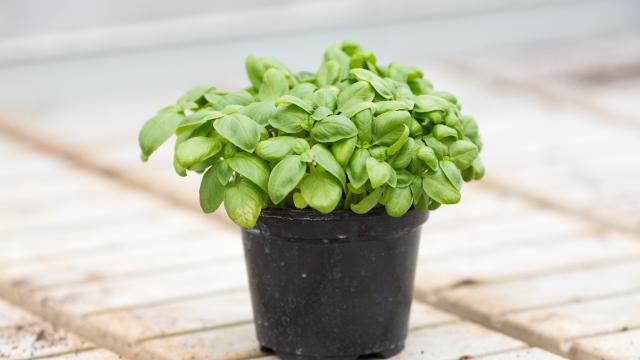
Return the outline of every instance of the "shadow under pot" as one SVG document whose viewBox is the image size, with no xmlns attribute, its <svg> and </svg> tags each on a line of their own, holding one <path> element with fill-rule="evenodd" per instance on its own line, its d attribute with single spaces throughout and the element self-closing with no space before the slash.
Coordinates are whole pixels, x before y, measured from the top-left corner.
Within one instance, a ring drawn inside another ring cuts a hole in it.
<svg viewBox="0 0 640 360">
<path fill-rule="evenodd" d="M 376 209 L 366 214 L 359 215 L 349 211 L 335 211 L 327 215 L 310 210 L 267 208 L 263 210 L 255 227 L 242 231 L 257 337 L 262 349 L 276 353 L 280 359 L 355 359 L 364 355 L 386 358 L 402 352 L 407 334 L 421 227 L 428 217 L 428 212 L 412 210 L 397 218 L 388 216 L 383 209 Z"/>
</svg>

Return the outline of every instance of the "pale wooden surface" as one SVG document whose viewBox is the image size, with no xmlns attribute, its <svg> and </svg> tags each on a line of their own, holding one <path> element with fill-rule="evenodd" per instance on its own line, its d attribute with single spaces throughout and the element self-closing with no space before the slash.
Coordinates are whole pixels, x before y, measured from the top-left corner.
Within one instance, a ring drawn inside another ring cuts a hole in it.
<svg viewBox="0 0 640 360">
<path fill-rule="evenodd" d="M 433 64 L 427 73 L 436 83 L 447 83 L 480 122 L 486 145 L 484 153 L 488 171 L 486 181 L 465 187 L 462 204 L 434 211 L 423 231 L 409 341 L 399 359 L 453 360 L 466 356 L 491 360 L 520 359 L 640 359 L 640 192 L 639 179 L 640 127 L 635 106 L 621 108 L 611 105 L 624 100 L 601 88 L 609 97 L 593 106 L 581 106 L 594 101 L 587 91 L 568 95 L 576 75 L 559 76 L 570 70 L 554 67 L 550 58 L 522 56 Z M 148 165 L 139 163 L 135 141 L 140 122 L 157 107 L 158 99 L 141 97 L 116 104 L 86 104 L 0 114 L 0 253 L 0 296 L 22 307 L 22 311 L 0 301 L 0 335 L 15 336 L 16 349 L 0 345 L 10 358 L 25 358 L 30 350 L 50 359 L 112 359 L 114 352 L 130 359 L 242 359 L 263 357 L 255 340 L 238 229 L 221 214 L 201 215 L 197 207 L 197 175 L 182 179 L 172 174 L 168 148 L 153 157 Z M 49 326 L 52 333 L 64 331 L 59 341 L 43 348 L 30 349 L 29 330 L 36 326 Z M 558 88 L 548 95 L 535 89 L 542 79 L 560 76 Z M 637 50 L 624 39 L 608 47 L 634 60 Z M 587 66 L 579 69 L 581 80 L 593 70 Z M 571 54 L 594 53 L 587 46 Z M 596 56 L 592 68 L 609 58 Z M 82 126 L 91 117 L 91 132 Z M 29 311 L 50 322 L 45 323 Z"/>
</svg>

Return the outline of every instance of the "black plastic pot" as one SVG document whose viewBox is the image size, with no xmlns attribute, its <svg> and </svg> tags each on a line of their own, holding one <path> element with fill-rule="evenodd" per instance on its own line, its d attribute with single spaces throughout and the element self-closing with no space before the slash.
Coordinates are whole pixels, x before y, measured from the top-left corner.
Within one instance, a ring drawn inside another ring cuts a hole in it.
<svg viewBox="0 0 640 360">
<path fill-rule="evenodd" d="M 413 210 L 398 218 L 387 216 L 383 209 L 377 209 L 367 214 L 358 215 L 349 211 L 336 211 L 327 215 L 310 210 L 264 209 L 254 229 L 243 230 L 243 240 L 258 341 L 263 348 L 274 352 L 282 359 L 355 359 L 363 354 L 388 358 L 402 351 L 407 333 L 421 225 L 428 219 L 428 213 Z"/>
</svg>

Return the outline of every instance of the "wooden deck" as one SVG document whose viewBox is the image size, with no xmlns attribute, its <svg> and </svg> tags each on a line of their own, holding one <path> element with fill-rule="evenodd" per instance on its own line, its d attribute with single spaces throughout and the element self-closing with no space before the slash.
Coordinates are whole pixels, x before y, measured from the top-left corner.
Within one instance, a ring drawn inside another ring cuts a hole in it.
<svg viewBox="0 0 640 360">
<path fill-rule="evenodd" d="M 593 57 L 576 78 L 574 69 L 550 66 L 562 52 L 541 52 L 432 64 L 425 73 L 437 84 L 448 84 L 480 122 L 486 145 L 487 180 L 465 187 L 462 204 L 436 211 L 424 227 L 408 345 L 398 359 L 454 360 L 469 357 L 488 360 L 526 359 L 627 360 L 640 359 L 640 114 L 635 103 L 623 102 L 630 80 L 588 81 L 588 88 L 581 79 L 598 79 L 594 69 L 616 67 L 605 58 Z M 74 105 L 0 112 L 0 273 L 0 359 L 121 359 L 269 359 L 271 355 L 261 353 L 255 340 L 238 229 L 220 213 L 204 216 L 196 204 L 198 177 L 179 178 L 171 172 L 168 148 L 145 165 L 140 163 L 135 139 L 141 121 L 158 106 L 156 98 L 138 98 L 122 103 Z M 637 36 L 607 50 L 624 53 L 628 63 L 640 64 Z M 605 50 L 595 45 L 581 48 L 582 53 L 599 54 Z"/>
</svg>

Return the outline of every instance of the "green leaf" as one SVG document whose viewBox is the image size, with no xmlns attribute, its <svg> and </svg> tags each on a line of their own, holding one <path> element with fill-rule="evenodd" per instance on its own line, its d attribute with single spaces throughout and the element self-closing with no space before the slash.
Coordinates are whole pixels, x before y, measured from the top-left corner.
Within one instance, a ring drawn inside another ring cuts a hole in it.
<svg viewBox="0 0 640 360">
<path fill-rule="evenodd" d="M 177 145 L 175 152 L 177 161 L 180 166 L 186 169 L 190 168 L 197 163 L 209 158 L 219 152 L 222 148 L 221 142 L 217 139 L 201 136 L 193 137 Z"/>
<path fill-rule="evenodd" d="M 343 187 L 346 187 L 346 176 L 344 171 L 342 167 L 334 157 L 330 151 L 320 144 L 315 144 L 311 149 L 312 156 L 314 161 L 323 168 L 331 174 L 338 180 L 339 180 Z"/>
<path fill-rule="evenodd" d="M 342 110 L 342 114 L 350 118 L 351 118 L 360 112 L 368 109 L 375 110 L 378 104 L 368 101 L 370 102 L 363 102 L 359 103 L 355 102 L 350 102 L 343 106 Z"/>
<path fill-rule="evenodd" d="M 245 66 L 248 77 L 254 88 L 256 90 L 260 89 L 265 70 L 265 69 L 261 62 L 253 55 L 248 55 L 245 60 Z"/>
<path fill-rule="evenodd" d="M 352 119 L 355 125 L 358 130 L 358 142 L 362 144 L 369 144 L 373 139 L 372 130 L 373 112 L 371 110 L 364 110 L 357 113 Z"/>
<path fill-rule="evenodd" d="M 384 98 L 388 99 L 392 98 L 392 91 L 384 80 L 374 73 L 368 70 L 355 68 L 349 72 L 358 80 L 368 82 L 375 90 L 378 94 Z"/>
<path fill-rule="evenodd" d="M 266 192 L 268 188 L 269 168 L 267 164 L 261 159 L 255 156 L 245 153 L 237 153 L 234 157 L 227 159 L 229 165 L 232 169 L 258 186 Z"/>
<path fill-rule="evenodd" d="M 339 45 L 336 44 L 331 46 L 325 50 L 324 57 L 324 61 L 334 60 L 340 64 L 340 80 L 346 79 L 349 73 L 349 69 L 350 57 L 341 49 Z"/>
<path fill-rule="evenodd" d="M 448 160 L 444 160 L 440 162 L 440 166 L 442 170 L 447 178 L 455 188 L 459 191 L 461 190 L 463 181 L 460 170 L 456 166 L 452 161 Z"/>
<path fill-rule="evenodd" d="M 356 136 L 351 138 L 345 139 L 339 141 L 335 143 L 331 146 L 331 150 L 335 158 L 341 166 L 346 167 L 355 149 L 357 142 Z"/>
<path fill-rule="evenodd" d="M 218 209 L 224 198 L 225 190 L 225 186 L 218 181 L 217 172 L 217 167 L 215 164 L 205 172 L 202 178 L 199 190 L 199 199 L 202 210 L 206 213 L 211 213 Z"/>
<path fill-rule="evenodd" d="M 275 100 L 281 96 L 287 93 L 288 89 L 288 82 L 283 72 L 275 68 L 269 68 L 264 74 L 263 80 L 258 94 L 258 100 Z"/>
<path fill-rule="evenodd" d="M 216 165 L 216 175 L 218 179 L 219 182 L 224 185 L 227 185 L 230 181 L 233 175 L 233 169 L 231 169 L 229 165 L 227 160 L 222 160 L 221 162 Z"/>
<path fill-rule="evenodd" d="M 214 128 L 220 135 L 241 149 L 248 152 L 253 152 L 255 149 L 260 139 L 261 126 L 247 116 L 237 113 L 222 117 L 214 122 Z"/>
<path fill-rule="evenodd" d="M 223 117 L 225 114 L 221 112 L 205 108 L 197 111 L 188 116 L 181 121 L 176 129 L 176 133 L 181 133 L 184 129 L 189 127 L 202 125 L 203 123 Z"/>
<path fill-rule="evenodd" d="M 269 177 L 268 186 L 268 193 L 273 203 L 278 204 L 296 187 L 306 172 L 306 164 L 301 161 L 299 155 L 288 155 L 273 168 Z"/>
<path fill-rule="evenodd" d="M 363 214 L 368 212 L 372 209 L 378 204 L 383 193 L 383 188 L 377 188 L 367 195 L 361 201 L 356 204 L 351 204 L 350 208 L 354 212 L 358 214 Z"/>
<path fill-rule="evenodd" d="M 244 106 L 249 104 L 253 102 L 254 100 L 253 96 L 246 91 L 242 90 L 241 91 L 233 92 L 226 95 L 222 96 L 216 104 L 216 109 L 223 109 L 230 105 L 239 105 Z"/>
<path fill-rule="evenodd" d="M 303 99 L 307 97 L 312 95 L 317 88 L 316 84 L 305 82 L 304 82 L 297 85 L 292 89 L 291 88 L 290 94 L 299 98 Z"/>
<path fill-rule="evenodd" d="M 339 81 L 340 77 L 340 65 L 337 61 L 333 60 L 329 60 L 322 63 L 317 73 L 316 77 L 316 81 L 319 87 L 323 87 L 335 84 Z"/>
<path fill-rule="evenodd" d="M 179 106 L 183 109 L 195 109 L 202 105 L 204 101 L 204 97 L 205 93 L 211 89 L 210 87 L 199 86 L 191 89 L 188 92 L 178 99 L 177 104 Z"/>
<path fill-rule="evenodd" d="M 319 106 L 311 116 L 311 118 L 317 121 L 319 121 L 327 117 L 328 116 L 333 114 L 331 110 L 328 108 L 323 106 Z"/>
<path fill-rule="evenodd" d="M 271 118 L 276 114 L 276 108 L 273 101 L 263 101 L 261 102 L 255 102 L 244 107 L 240 112 L 253 120 L 257 123 L 263 126 L 266 126 Z"/>
<path fill-rule="evenodd" d="M 472 163 L 472 167 L 474 171 L 474 179 L 477 180 L 481 179 L 484 176 L 485 172 L 485 167 L 483 163 L 479 157 L 476 157 Z"/>
<path fill-rule="evenodd" d="M 375 95 L 374 91 L 368 83 L 364 81 L 360 81 L 355 83 L 348 86 L 341 91 L 337 98 L 337 103 L 338 111 L 341 112 L 343 108 L 349 104 L 353 103 L 358 104 L 365 102 L 370 102 L 374 99 Z"/>
<path fill-rule="evenodd" d="M 433 135 L 439 140 L 442 140 L 449 137 L 454 137 L 452 138 L 457 139 L 458 135 L 457 131 L 454 129 L 445 125 L 439 124 L 434 126 L 432 130 Z"/>
<path fill-rule="evenodd" d="M 477 156 L 479 151 L 478 147 L 470 141 L 466 140 L 458 140 L 451 144 L 449 148 L 449 154 L 452 160 L 460 169 L 464 169 L 469 167 Z"/>
<path fill-rule="evenodd" d="M 354 153 L 351 159 L 347 168 L 347 173 L 350 183 L 356 188 L 360 188 L 366 183 L 369 178 L 367 172 L 366 164 L 369 157 L 369 152 L 365 149 L 357 148 Z"/>
<path fill-rule="evenodd" d="M 390 111 L 377 116 L 373 120 L 373 135 L 374 143 L 387 146 L 392 144 L 398 140 L 402 136 L 405 131 L 405 127 L 404 124 L 408 124 L 410 122 L 411 116 L 408 111 Z"/>
<path fill-rule="evenodd" d="M 451 183 L 441 169 L 438 169 L 434 172 L 425 174 L 423 177 L 423 188 L 427 195 L 436 201 L 443 204 L 454 204 L 459 202 L 460 198 L 460 193 Z"/>
<path fill-rule="evenodd" d="M 409 188 L 410 188 L 412 194 L 414 206 L 416 210 L 423 211 L 428 210 L 429 203 L 429 199 L 424 190 L 422 184 L 422 178 L 418 176 L 414 176 L 414 178 Z"/>
<path fill-rule="evenodd" d="M 293 198 L 294 206 L 298 209 L 303 209 L 307 207 L 309 205 L 308 204 L 304 199 L 304 198 L 300 192 L 296 192 L 293 194 Z"/>
<path fill-rule="evenodd" d="M 413 199 L 411 191 L 408 187 L 399 188 L 401 187 L 392 188 L 394 187 L 387 187 L 385 190 L 385 207 L 387 214 L 393 217 L 399 217 L 405 214 L 411 207 L 413 203 Z"/>
<path fill-rule="evenodd" d="M 408 139 L 410 131 L 407 125 L 401 125 L 404 127 L 404 131 L 398 139 L 392 144 L 391 144 L 387 150 L 387 154 L 389 155 L 393 155 L 399 151 L 401 149 Z"/>
<path fill-rule="evenodd" d="M 312 98 L 313 102 L 319 107 L 323 107 L 327 108 L 332 111 L 336 108 L 337 98 L 336 93 L 332 90 L 327 88 L 323 88 L 318 90 L 313 93 Z"/>
<path fill-rule="evenodd" d="M 183 115 L 174 112 L 166 111 L 164 112 L 160 112 L 155 116 L 150 119 L 143 125 L 138 138 L 143 160 L 145 160 L 161 145 L 173 135 L 180 122 L 183 120 Z"/>
<path fill-rule="evenodd" d="M 274 116 L 269 120 L 269 124 L 273 127 L 286 133 L 297 133 L 302 131 L 303 129 L 301 125 L 309 116 L 307 112 L 303 110 L 296 106 L 291 106 L 287 107 L 278 109 Z"/>
<path fill-rule="evenodd" d="M 255 185 L 246 179 L 242 179 L 229 186 L 225 193 L 224 204 L 225 209 L 229 217 L 237 224 L 245 228 L 252 228 L 256 223 L 260 214 L 264 200 L 262 191 Z"/>
<path fill-rule="evenodd" d="M 430 95 L 439 97 L 446 100 L 452 104 L 458 104 L 458 100 L 457 99 L 452 93 L 445 91 L 431 91 Z"/>
<path fill-rule="evenodd" d="M 434 151 L 430 147 L 423 145 L 418 147 L 417 157 L 433 170 L 436 170 L 438 166 L 438 159 Z"/>
<path fill-rule="evenodd" d="M 416 144 L 414 139 L 409 137 L 405 143 L 398 152 L 386 161 L 395 169 L 402 169 L 408 167 L 415 155 Z"/>
<path fill-rule="evenodd" d="M 366 168 L 368 177 L 370 180 L 372 188 L 377 188 L 389 182 L 393 186 L 397 185 L 396 184 L 393 179 L 396 179 L 395 170 L 388 164 L 386 162 L 377 160 L 372 157 L 366 158 Z"/>
<path fill-rule="evenodd" d="M 292 95 L 283 95 L 276 100 L 275 104 L 276 106 L 283 105 L 294 105 L 298 107 L 308 113 L 313 113 L 313 107 L 301 99 Z"/>
<path fill-rule="evenodd" d="M 448 147 L 431 135 L 424 137 L 424 140 L 427 145 L 428 146 L 433 150 L 438 158 L 441 159 L 446 155 L 448 155 Z"/>
<path fill-rule="evenodd" d="M 416 175 L 404 169 L 400 169 L 402 170 L 396 170 L 397 180 L 397 182 L 396 187 L 409 187 Z"/>
<path fill-rule="evenodd" d="M 331 115 L 316 123 L 311 130 L 310 135 L 315 140 L 322 143 L 332 143 L 343 139 L 352 137 L 357 135 L 358 130 L 352 121 L 343 115 Z"/>
<path fill-rule="evenodd" d="M 288 155 L 293 153 L 293 147 L 296 142 L 297 138 L 292 137 L 288 136 L 281 136 L 277 137 L 274 137 L 260 142 L 257 146 L 255 152 L 259 157 L 265 160 L 270 161 L 279 161 Z"/>
<path fill-rule="evenodd" d="M 447 111 L 450 105 L 447 101 L 441 98 L 436 96 L 426 95 L 420 95 L 415 97 L 415 105 L 413 109 L 414 112 L 425 113 L 436 111 Z"/>
<path fill-rule="evenodd" d="M 325 172 L 317 172 L 315 173 L 306 175 L 300 184 L 301 193 L 305 201 L 314 209 L 322 213 L 329 213 L 335 209 L 339 202 L 342 196 L 342 187 L 336 178 L 330 174 Z"/>
<path fill-rule="evenodd" d="M 375 115 L 382 114 L 391 111 L 406 111 L 411 110 L 411 105 L 404 101 L 393 100 L 388 101 L 380 101 L 375 103 L 376 107 L 375 110 Z"/>
<path fill-rule="evenodd" d="M 407 82 L 412 92 L 417 95 L 427 94 L 428 93 L 433 89 L 433 85 L 428 80 L 422 79 L 411 79 Z"/>
</svg>

